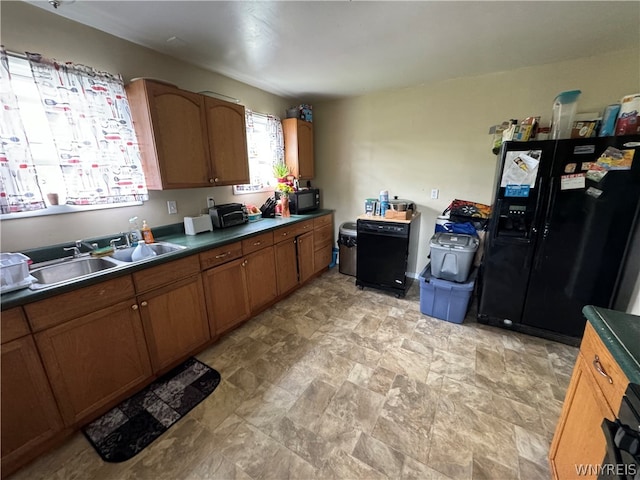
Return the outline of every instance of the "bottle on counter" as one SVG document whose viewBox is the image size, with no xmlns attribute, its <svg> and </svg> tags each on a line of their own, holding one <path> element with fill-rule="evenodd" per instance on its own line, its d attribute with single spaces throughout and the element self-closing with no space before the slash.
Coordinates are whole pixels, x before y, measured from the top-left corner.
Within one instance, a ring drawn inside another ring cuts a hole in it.
<svg viewBox="0 0 640 480">
<path fill-rule="evenodd" d="M 145 243 L 149 244 L 154 242 L 155 241 L 150 227 L 148 225 L 146 221 L 147 220 L 143 220 L 143 224 L 141 230 L 142 237 Z"/>
</svg>

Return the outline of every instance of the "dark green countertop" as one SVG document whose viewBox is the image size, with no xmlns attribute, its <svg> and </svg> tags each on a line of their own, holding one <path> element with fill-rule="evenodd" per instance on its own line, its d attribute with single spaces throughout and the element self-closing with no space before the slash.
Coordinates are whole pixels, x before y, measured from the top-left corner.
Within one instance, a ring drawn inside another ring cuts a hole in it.
<svg viewBox="0 0 640 480">
<path fill-rule="evenodd" d="M 63 293 L 125 275 L 157 265 L 172 261 L 246 238 L 273 230 L 288 224 L 296 223 L 332 213 L 334 211 L 321 209 L 309 214 L 301 215 L 293 215 L 287 218 L 277 217 L 272 219 L 264 218 L 254 222 L 222 229 L 215 229 L 211 232 L 205 232 L 194 235 L 185 235 L 183 225 L 181 224 L 152 228 L 156 241 L 164 241 L 187 247 L 186 249 L 101 271 L 82 278 L 62 284 L 38 290 L 32 290 L 28 288 L 2 294 L 0 298 L 0 305 L 3 310 L 51 297 Z M 68 247 L 72 242 L 66 244 L 42 248 L 23 252 L 37 263 L 56 257 L 47 258 L 52 250 L 62 252 L 62 246 Z M 98 239 L 88 239 L 89 242 L 96 240 L 100 246 L 108 245 L 108 239 L 120 236 L 116 234 L 111 236 Z"/>
<path fill-rule="evenodd" d="M 588 305 L 583 308 L 584 315 L 592 325 L 631 383 L 640 383 L 640 316 Z"/>
</svg>

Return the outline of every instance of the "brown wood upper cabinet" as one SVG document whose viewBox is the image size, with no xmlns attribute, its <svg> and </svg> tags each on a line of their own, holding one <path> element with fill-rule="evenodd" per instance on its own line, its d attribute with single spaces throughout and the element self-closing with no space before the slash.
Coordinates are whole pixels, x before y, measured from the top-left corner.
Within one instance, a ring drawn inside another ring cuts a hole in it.
<svg viewBox="0 0 640 480">
<path fill-rule="evenodd" d="M 148 188 L 154 190 L 215 186 L 249 182 L 244 106 L 238 105 L 180 89 L 172 85 L 141 79 L 128 84 L 126 89 L 142 157 L 142 161 Z"/>
<path fill-rule="evenodd" d="M 313 127 L 312 129 L 312 123 L 293 118 L 289 118 L 282 121 L 285 150 L 285 162 L 294 177 L 301 179 L 314 179 Z"/>
</svg>

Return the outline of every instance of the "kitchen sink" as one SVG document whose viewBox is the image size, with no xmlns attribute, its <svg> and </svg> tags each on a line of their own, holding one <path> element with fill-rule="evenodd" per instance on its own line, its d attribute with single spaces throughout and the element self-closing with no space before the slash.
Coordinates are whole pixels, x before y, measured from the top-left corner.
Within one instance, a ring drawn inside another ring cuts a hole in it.
<svg viewBox="0 0 640 480">
<path fill-rule="evenodd" d="M 167 242 L 155 242 L 157 243 L 147 244 L 148 247 L 155 252 L 157 257 L 158 256 L 166 254 L 185 249 L 187 247 Z M 122 249 L 117 249 L 110 257 L 122 262 L 132 262 L 132 255 L 136 247 L 129 247 Z"/>
<path fill-rule="evenodd" d="M 52 285 L 74 280 L 94 273 L 113 268 L 121 264 L 109 258 L 103 258 L 84 257 L 80 258 L 70 258 L 61 260 L 56 263 L 32 269 L 29 273 L 36 279 L 30 286 L 31 289 L 36 289 L 48 287 Z"/>
</svg>

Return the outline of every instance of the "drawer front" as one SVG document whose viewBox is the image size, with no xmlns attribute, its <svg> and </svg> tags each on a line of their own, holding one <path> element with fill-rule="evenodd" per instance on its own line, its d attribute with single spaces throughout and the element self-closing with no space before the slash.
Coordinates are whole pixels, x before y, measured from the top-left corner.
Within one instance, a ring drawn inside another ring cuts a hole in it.
<svg viewBox="0 0 640 480">
<path fill-rule="evenodd" d="M 242 242 L 237 242 L 219 247 L 200 254 L 199 256 L 201 269 L 204 270 L 217 266 L 232 260 L 242 257 Z"/>
<path fill-rule="evenodd" d="M 332 214 L 328 214 L 321 217 L 316 217 L 318 218 L 313 219 L 314 224 L 314 228 L 317 229 L 322 226 L 332 224 L 333 222 L 333 218 Z"/>
<path fill-rule="evenodd" d="M 301 222 L 297 224 L 296 223 L 297 229 L 297 235 L 300 235 L 305 233 L 314 229 L 314 221 L 312 220 L 306 220 L 308 221 Z"/>
<path fill-rule="evenodd" d="M 331 248 L 333 241 L 333 228 L 332 224 L 328 224 L 314 230 L 314 234 L 315 250 L 318 250 L 327 246 Z"/>
<path fill-rule="evenodd" d="M 259 250 L 268 246 L 273 245 L 273 232 L 269 232 L 262 234 L 246 239 L 242 241 L 242 249 L 244 256 L 255 251 Z"/>
<path fill-rule="evenodd" d="M 288 226 L 276 229 L 273 233 L 273 240 L 275 244 L 295 237 L 298 233 L 298 224 L 293 224 Z"/>
<path fill-rule="evenodd" d="M 29 326 L 27 322 L 26 317 L 21 307 L 16 307 L 2 312 L 1 317 L 1 322 L 0 339 L 3 344 L 29 334 L 30 332 Z"/>
<path fill-rule="evenodd" d="M 192 255 L 192 256 L 154 267 L 149 268 L 133 274 L 137 294 L 138 293 L 171 283 L 180 279 L 196 274 L 200 272 L 200 263 L 198 255 Z"/>
<path fill-rule="evenodd" d="M 96 311 L 100 309 L 134 297 L 135 293 L 131 276 L 124 276 L 98 284 L 58 295 L 52 298 L 29 304 L 24 306 L 31 328 L 35 332 L 60 324 L 64 322 Z"/>
<path fill-rule="evenodd" d="M 332 249 L 331 245 L 329 245 L 318 249 L 316 249 L 314 253 L 314 272 L 318 272 L 328 267 L 332 260 Z"/>
<path fill-rule="evenodd" d="M 612 411 L 617 412 L 622 398 L 628 383 L 628 380 L 606 347 L 605 347 L 597 333 L 591 324 L 587 323 L 580 351 L 589 366 L 589 370 L 595 379 L 606 399 Z"/>
</svg>

